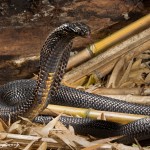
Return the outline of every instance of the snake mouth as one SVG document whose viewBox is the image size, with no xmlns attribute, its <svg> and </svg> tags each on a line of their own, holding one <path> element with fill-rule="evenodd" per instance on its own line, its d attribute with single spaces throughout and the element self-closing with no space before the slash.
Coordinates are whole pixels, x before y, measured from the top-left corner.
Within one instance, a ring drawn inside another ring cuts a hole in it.
<svg viewBox="0 0 150 150">
<path fill-rule="evenodd" d="M 92 39 L 91 34 L 90 32 L 87 36 L 84 37 L 91 41 L 91 37 Z"/>
<path fill-rule="evenodd" d="M 85 35 L 82 35 L 82 37 L 90 39 L 91 37 L 91 30 L 90 29 L 86 31 Z"/>
<path fill-rule="evenodd" d="M 82 37 L 89 39 L 91 38 L 91 32 L 86 32 L 88 33 L 84 36 Z"/>
</svg>

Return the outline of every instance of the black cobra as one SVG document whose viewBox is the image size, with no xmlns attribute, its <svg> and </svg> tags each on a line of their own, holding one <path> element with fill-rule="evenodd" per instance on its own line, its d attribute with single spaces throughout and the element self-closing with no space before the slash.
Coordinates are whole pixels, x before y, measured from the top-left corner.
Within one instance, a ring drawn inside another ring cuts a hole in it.
<svg viewBox="0 0 150 150">
<path fill-rule="evenodd" d="M 119 100 L 88 93 L 64 86 L 60 85 L 61 80 L 68 61 L 70 51 L 72 43 L 71 42 L 72 39 L 77 36 L 86 36 L 90 34 L 90 30 L 89 27 L 82 23 L 68 23 L 62 25 L 49 35 L 41 51 L 40 60 L 40 69 L 38 79 L 37 81 L 31 80 L 19 80 L 11 82 L 1 86 L 0 91 L 0 117 L 7 122 L 10 118 L 12 122 L 17 120 L 19 116 L 27 117 L 32 120 L 41 123 L 47 123 L 53 118 L 49 116 L 37 116 L 48 104 L 48 103 L 55 104 L 72 106 L 86 108 L 91 108 L 99 110 L 119 112 L 127 113 L 136 114 L 150 115 L 150 107 L 142 105 L 134 104 L 126 102 L 123 102 Z M 80 119 L 82 118 L 66 117 L 61 117 L 60 119 L 64 124 L 69 125 L 69 124 L 73 125 L 77 133 L 90 134 L 96 136 L 109 137 L 107 136 L 125 135 L 120 139 L 116 141 L 119 142 L 130 143 L 134 141 L 134 138 L 141 140 L 150 139 L 150 118 L 144 118 L 128 124 L 126 125 L 121 125 L 116 123 L 105 121 L 96 120 L 92 120 L 88 118 Z"/>
</svg>

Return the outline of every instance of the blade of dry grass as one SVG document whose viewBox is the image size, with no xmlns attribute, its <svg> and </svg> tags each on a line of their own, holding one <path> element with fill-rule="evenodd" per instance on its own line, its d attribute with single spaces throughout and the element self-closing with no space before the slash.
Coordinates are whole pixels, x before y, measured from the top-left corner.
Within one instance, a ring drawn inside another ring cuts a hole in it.
<svg viewBox="0 0 150 150">
<path fill-rule="evenodd" d="M 133 58 L 129 63 L 129 64 L 122 77 L 120 81 L 119 82 L 117 87 L 120 87 L 121 85 L 122 84 L 127 81 L 127 80 L 129 76 L 130 71 L 133 63 Z"/>
<path fill-rule="evenodd" d="M 97 77 L 98 78 L 100 79 L 104 77 L 109 73 L 111 72 L 115 65 L 118 60 L 118 58 L 117 58 L 113 60 L 104 65 L 97 69 L 92 72 L 93 75 L 94 73 Z"/>
<path fill-rule="evenodd" d="M 113 149 L 120 150 L 139 150 L 139 147 L 126 146 L 126 145 L 114 143 L 112 144 L 111 142 L 111 144 L 113 148 Z M 143 150 L 149 150 L 149 148 L 145 148 L 147 147 L 143 148 Z"/>
<path fill-rule="evenodd" d="M 145 82 L 148 83 L 150 82 L 150 72 L 145 79 Z M 150 95 L 150 92 L 148 92 L 149 93 Z"/>
<path fill-rule="evenodd" d="M 124 65 L 124 58 L 121 58 L 117 63 L 114 68 L 112 72 L 109 80 L 107 86 L 107 88 L 111 88 L 109 87 L 115 88 L 116 86 L 116 82 Z"/>
<path fill-rule="evenodd" d="M 47 150 L 47 142 L 43 142 L 39 147 L 37 150 Z"/>
<path fill-rule="evenodd" d="M 42 135 L 44 137 L 48 137 L 49 133 L 54 127 L 58 121 L 61 115 L 61 114 L 55 118 L 47 124 L 47 125 L 40 129 L 42 130 L 38 131 L 38 134 L 39 132 L 41 136 Z"/>
<path fill-rule="evenodd" d="M 38 136 L 24 135 L 15 134 L 7 133 L 0 133 L 0 137 L 4 137 L 4 135 L 7 140 L 7 138 L 10 139 L 16 139 L 20 140 L 35 141 L 49 142 L 52 143 L 57 143 L 57 141 L 51 138 L 42 138 Z"/>
<path fill-rule="evenodd" d="M 82 150 L 112 150 L 112 146 L 108 144 L 98 144 L 93 146 L 92 146 L 81 149 Z"/>
<path fill-rule="evenodd" d="M 22 150 L 29 150 L 33 147 L 31 146 L 37 141 L 32 141 Z"/>
</svg>

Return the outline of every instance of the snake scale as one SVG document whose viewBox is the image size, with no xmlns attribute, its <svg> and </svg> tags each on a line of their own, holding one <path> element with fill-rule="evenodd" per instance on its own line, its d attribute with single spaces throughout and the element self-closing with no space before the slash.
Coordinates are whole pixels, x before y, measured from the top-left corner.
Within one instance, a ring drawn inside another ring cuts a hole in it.
<svg viewBox="0 0 150 150">
<path fill-rule="evenodd" d="M 60 85 L 61 80 L 64 74 L 67 63 L 69 58 L 70 52 L 72 45 L 72 39 L 77 36 L 87 37 L 90 33 L 90 28 L 83 23 L 76 22 L 78 23 L 66 23 L 55 29 L 47 38 L 41 50 L 40 59 L 40 69 L 37 81 L 28 79 L 18 80 L 5 84 L 0 87 L 0 116 L 4 121 L 8 121 L 10 118 L 12 123 L 17 120 L 21 116 L 29 118 L 29 119 L 39 123 L 47 123 L 53 118 L 50 116 L 39 116 L 39 114 L 49 103 L 62 105 L 79 107 L 86 108 L 91 108 L 99 110 L 125 113 L 146 115 L 150 116 L 150 107 L 148 106 L 130 103 L 107 97 L 97 95 L 71 88 L 66 86 Z M 138 120 L 125 125 L 120 124 L 112 122 L 99 120 L 94 120 L 87 118 L 61 117 L 60 120 L 67 126 L 72 125 L 77 133 L 84 134 L 90 134 L 94 136 L 106 137 L 113 136 L 124 135 L 116 142 L 121 142 L 127 144 L 134 142 L 134 138 L 140 141 L 141 140 L 150 139 L 150 119 L 149 117 Z"/>
</svg>

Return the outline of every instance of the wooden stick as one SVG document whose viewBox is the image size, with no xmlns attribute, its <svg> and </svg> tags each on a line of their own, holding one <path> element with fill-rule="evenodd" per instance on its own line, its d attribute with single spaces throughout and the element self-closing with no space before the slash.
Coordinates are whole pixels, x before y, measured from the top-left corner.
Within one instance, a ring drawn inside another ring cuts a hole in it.
<svg viewBox="0 0 150 150">
<path fill-rule="evenodd" d="M 110 36 L 103 39 L 104 40 L 98 41 L 99 42 L 93 44 L 88 48 L 85 49 L 76 55 L 70 58 L 69 63 L 68 61 L 67 69 L 69 70 L 75 66 L 76 66 L 88 60 L 94 56 L 92 55 L 97 55 L 99 53 L 104 51 L 117 43 L 119 43 L 124 40 L 128 38 L 138 32 L 145 29 L 149 26 L 150 22 L 150 13 L 142 18 L 136 21 L 122 29 L 116 32 Z"/>
<path fill-rule="evenodd" d="M 13 139 L 25 140 L 32 141 L 40 141 L 44 142 L 57 143 L 57 141 L 53 140 L 55 139 L 49 138 L 42 138 L 38 136 L 24 135 L 17 134 L 5 133 L 1 133 L 0 131 L 0 136 L 3 137 Z"/>
<path fill-rule="evenodd" d="M 35 141 L 34 145 L 33 146 L 36 150 L 42 143 L 43 142 L 47 142 L 47 147 L 50 148 L 57 148 L 68 147 L 62 142 L 61 142 L 57 139 L 58 141 L 55 140 L 51 138 L 46 138 L 42 137 L 44 138 L 37 136 L 27 135 L 13 134 L 9 133 L 5 133 L 1 132 L 0 135 L 0 137 L 5 137 L 5 139 L 9 139 L 13 140 L 10 144 L 15 145 L 13 146 L 18 146 L 20 149 L 20 147 L 24 147 L 29 144 L 30 141 Z M 8 144 L 5 146 L 9 145 L 9 143 L 8 141 Z"/>
<path fill-rule="evenodd" d="M 95 94 L 102 95 L 124 95 L 124 96 L 129 94 L 136 95 L 142 95 L 140 94 L 144 92 L 142 88 L 97 88 L 91 91 L 91 92 Z"/>
<path fill-rule="evenodd" d="M 104 120 L 104 117 L 107 121 L 111 121 L 120 123 L 125 124 L 141 118 L 145 117 L 147 116 L 141 115 L 129 114 L 113 112 L 101 111 L 91 109 L 79 108 L 64 106 L 52 105 L 48 105 L 47 109 L 46 109 L 41 113 L 44 114 L 50 114 L 52 112 L 62 113 L 73 116 L 88 117 L 95 119 L 100 119 Z"/>
<path fill-rule="evenodd" d="M 87 147 L 80 150 L 110 150 L 114 149 L 119 150 L 140 150 L 139 147 L 128 146 L 126 145 L 114 143 L 111 143 L 107 144 L 97 144 L 94 146 Z M 143 150 L 149 150 L 149 148 L 148 147 L 144 147 Z"/>
<path fill-rule="evenodd" d="M 85 148 L 80 149 L 82 150 L 112 150 L 112 148 L 113 148 L 111 144 L 95 144 L 94 146 L 87 147 Z"/>
<path fill-rule="evenodd" d="M 92 90 L 88 89 L 90 92 L 95 94 L 102 95 L 124 95 L 122 96 L 130 95 L 134 95 L 141 96 L 139 95 L 146 96 L 150 95 L 150 88 L 96 88 Z"/>
<path fill-rule="evenodd" d="M 139 52 L 146 50 L 150 47 L 150 28 L 149 28 L 144 31 L 134 36 L 122 43 L 117 46 L 114 47 L 107 50 L 107 51 L 83 64 L 78 67 L 67 73 L 66 74 L 64 78 L 64 81 L 70 83 L 70 84 L 85 76 L 86 75 L 88 75 L 95 70 L 103 66 L 109 62 L 117 58 L 126 53 L 129 53 L 129 51 L 132 51 L 136 53 L 135 51 L 141 51 Z"/>
<path fill-rule="evenodd" d="M 103 95 L 105 96 L 118 99 L 129 102 L 134 103 L 142 104 L 146 105 L 150 105 L 150 97 L 148 96 L 141 96 L 127 95 Z"/>
</svg>

